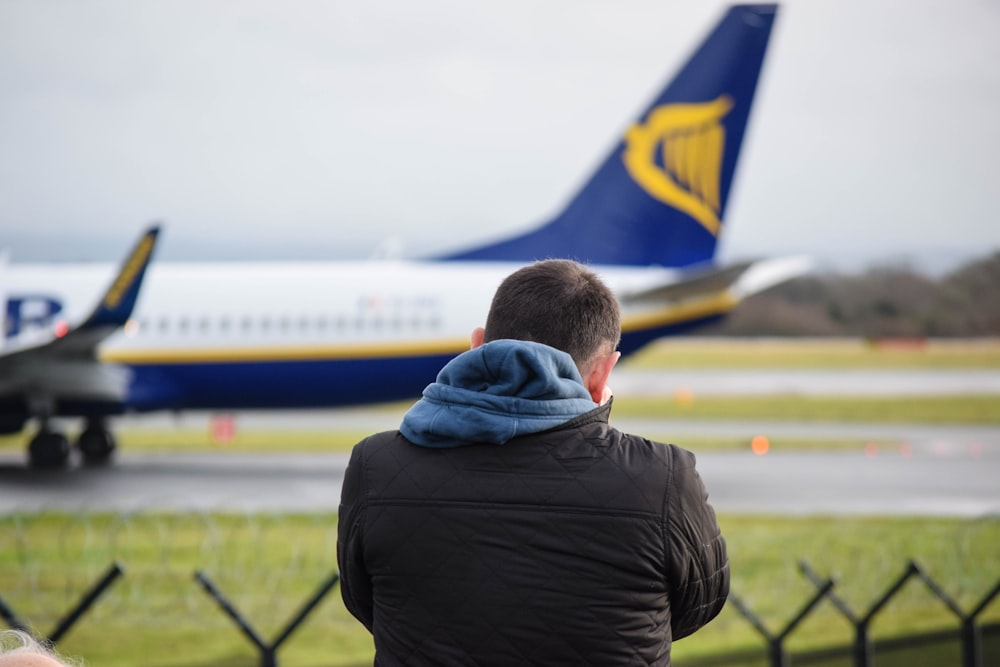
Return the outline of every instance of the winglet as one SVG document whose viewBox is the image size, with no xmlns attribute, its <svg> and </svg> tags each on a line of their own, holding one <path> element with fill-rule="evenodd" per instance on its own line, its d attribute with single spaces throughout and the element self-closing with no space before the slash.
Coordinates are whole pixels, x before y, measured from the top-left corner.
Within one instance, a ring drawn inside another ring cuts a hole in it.
<svg viewBox="0 0 1000 667">
<path fill-rule="evenodd" d="M 160 229 L 160 225 L 153 225 L 143 235 L 125 260 L 116 276 L 96 307 L 79 329 L 109 326 L 122 326 L 128 321 L 136 302 L 145 272 L 149 264 L 156 244 Z"/>
</svg>

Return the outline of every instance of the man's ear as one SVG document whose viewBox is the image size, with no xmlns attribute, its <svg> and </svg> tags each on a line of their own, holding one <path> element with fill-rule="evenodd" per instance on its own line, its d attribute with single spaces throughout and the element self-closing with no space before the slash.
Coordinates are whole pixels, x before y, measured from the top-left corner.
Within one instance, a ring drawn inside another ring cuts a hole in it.
<svg viewBox="0 0 1000 667">
<path fill-rule="evenodd" d="M 621 356 L 620 352 L 616 351 L 605 357 L 599 357 L 593 364 L 585 381 L 585 385 L 592 398 L 595 403 L 602 404 L 606 402 L 610 396 L 606 393 L 609 378 L 612 370 Z"/>
<path fill-rule="evenodd" d="M 483 345 L 485 333 L 484 327 L 477 327 L 472 331 L 471 338 L 471 349 L 475 349 Z"/>
</svg>

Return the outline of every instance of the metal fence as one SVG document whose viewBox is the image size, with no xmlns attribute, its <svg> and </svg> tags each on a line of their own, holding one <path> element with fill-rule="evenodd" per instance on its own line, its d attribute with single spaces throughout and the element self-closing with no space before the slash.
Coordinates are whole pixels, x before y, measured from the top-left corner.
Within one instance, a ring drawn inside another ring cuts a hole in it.
<svg viewBox="0 0 1000 667">
<path fill-rule="evenodd" d="M 870 631 L 872 623 L 911 578 L 918 578 L 941 603 L 955 615 L 960 625 L 962 667 L 983 667 L 982 633 L 978 618 L 1000 591 L 1000 578 L 970 611 L 964 611 L 948 593 L 912 559 L 905 567 L 899 577 L 893 581 L 865 611 L 855 612 L 836 592 L 834 579 L 821 577 L 804 561 L 800 563 L 801 572 L 816 586 L 816 591 L 783 628 L 776 632 L 770 630 L 736 594 L 730 594 L 730 602 L 762 636 L 767 644 L 769 663 L 772 667 L 788 667 L 791 663 L 785 643 L 788 637 L 824 598 L 829 600 L 834 606 L 854 627 L 855 637 L 851 652 L 854 667 L 871 667 L 874 663 L 874 645 Z"/>
<path fill-rule="evenodd" d="M 317 625 L 327 628 L 338 623 L 358 629 L 340 605 L 321 605 L 339 583 L 335 567 L 336 526 L 328 518 L 231 518 L 225 523 L 217 517 L 192 515 L 187 517 L 163 516 L 144 526 L 132 525 L 129 516 L 64 518 L 45 545 L 17 544 L 26 539 L 22 530 L 0 531 L 0 537 L 12 537 L 0 565 L 0 600 L 0 618 L 10 627 L 24 629 L 57 645 L 78 625 L 102 632 L 123 615 L 138 623 L 145 612 L 149 625 L 176 623 L 179 617 L 196 616 L 207 633 L 234 638 L 238 631 L 261 666 L 278 666 L 279 652 L 288 648 L 307 619 L 322 616 Z M 901 563 L 896 576 L 886 575 L 884 589 L 870 591 L 872 601 L 863 608 L 853 608 L 838 591 L 839 582 L 803 562 L 799 564 L 805 595 L 783 590 L 780 597 L 791 617 L 775 629 L 755 607 L 734 588 L 726 614 L 753 627 L 761 639 L 761 651 L 677 660 L 677 665 L 779 667 L 804 665 L 830 667 L 885 665 L 951 664 L 973 667 L 1000 664 L 1000 625 L 984 623 L 983 615 L 1000 592 L 1000 579 L 975 595 L 975 602 L 964 605 L 915 561 Z M 954 622 L 950 626 L 890 640 L 873 638 L 872 626 L 901 595 L 902 591 L 918 585 Z M 796 633 L 808 619 L 816 619 L 821 605 L 829 616 L 831 607 L 853 630 L 853 640 L 847 645 L 806 653 L 792 650 Z M 921 663 L 912 657 L 894 663 L 885 656 L 914 647 L 926 657 L 928 646 L 955 643 L 954 660 Z M 280 545 L 277 553 L 244 553 L 247 544 Z M 44 565 L 46 549 L 53 563 L 72 563 L 80 567 Z M 997 564 L 985 563 L 987 577 L 976 578 L 981 587 Z M 168 570 L 169 580 L 150 585 L 150 577 L 163 577 Z M 964 600 L 971 598 L 969 586 L 962 586 Z M 309 635 L 297 643 L 308 644 L 316 635 Z M 55 604 L 67 611 L 54 613 Z"/>
<path fill-rule="evenodd" d="M 825 597 L 855 626 L 855 641 L 851 648 L 852 664 L 856 667 L 869 667 L 874 664 L 874 645 L 870 631 L 871 623 L 911 578 L 918 578 L 938 600 L 953 613 L 959 623 L 962 667 L 983 667 L 982 628 L 977 619 L 1000 591 L 1000 579 L 970 611 L 962 610 L 955 600 L 915 562 L 910 561 L 896 580 L 892 582 L 866 611 L 856 612 L 836 594 L 834 580 L 817 575 L 806 562 L 801 563 L 801 570 L 816 587 L 816 593 L 808 599 L 786 625 L 775 633 L 734 593 L 730 595 L 730 601 L 766 641 L 770 667 L 789 667 L 792 663 L 785 644 L 789 636 Z M 211 597 L 259 652 L 261 667 L 278 667 L 277 652 L 312 611 L 334 588 L 340 579 L 335 572 L 321 582 L 318 588 L 285 625 L 273 640 L 267 641 L 214 583 L 207 573 L 198 570 L 192 575 L 199 586 Z M 59 621 L 52 631 L 39 638 L 55 645 L 85 614 L 98 599 L 125 572 L 121 564 L 113 562 L 106 572 Z M 19 617 L 13 608 L 0 596 L 0 617 L 12 628 L 30 631 L 32 627 Z M 922 637 L 909 637 L 906 641 L 919 642 Z"/>
</svg>

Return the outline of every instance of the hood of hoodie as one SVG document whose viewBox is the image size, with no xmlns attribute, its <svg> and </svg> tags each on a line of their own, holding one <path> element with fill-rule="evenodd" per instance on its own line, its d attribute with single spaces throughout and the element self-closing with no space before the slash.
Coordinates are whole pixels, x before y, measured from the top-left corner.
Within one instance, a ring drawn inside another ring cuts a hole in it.
<svg viewBox="0 0 1000 667">
<path fill-rule="evenodd" d="M 439 373 L 436 380 L 423 391 L 421 399 L 404 415 L 400 430 L 407 439 L 420 446 L 445 448 L 474 444 L 490 444 L 501 445 L 515 437 L 556 427 L 596 407 L 570 355 L 547 345 L 528 341 L 496 340 L 463 353 L 448 363 Z"/>
</svg>

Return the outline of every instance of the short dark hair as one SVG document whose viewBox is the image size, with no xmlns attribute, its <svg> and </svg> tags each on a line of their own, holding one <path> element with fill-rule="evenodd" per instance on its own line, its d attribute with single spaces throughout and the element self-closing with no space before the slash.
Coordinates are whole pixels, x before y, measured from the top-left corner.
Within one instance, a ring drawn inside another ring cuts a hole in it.
<svg viewBox="0 0 1000 667">
<path fill-rule="evenodd" d="M 621 330 L 619 305 L 612 291 L 588 268 L 576 261 L 555 259 L 536 262 L 513 273 L 502 282 L 494 295 L 485 327 L 484 342 L 502 339 L 527 340 L 545 344 L 569 353 L 580 370 L 598 354 L 612 352 L 619 345 Z"/>
</svg>

